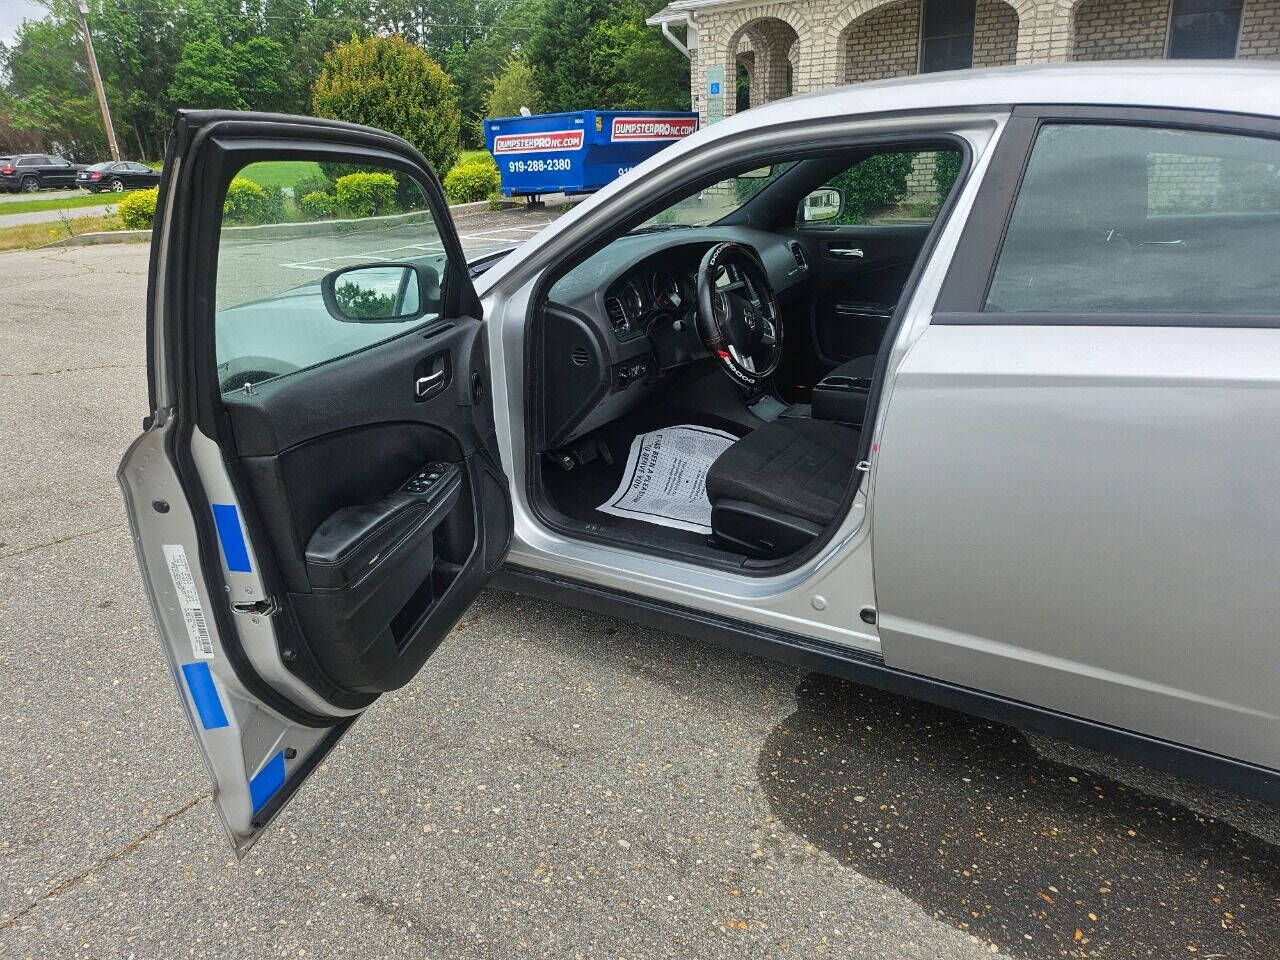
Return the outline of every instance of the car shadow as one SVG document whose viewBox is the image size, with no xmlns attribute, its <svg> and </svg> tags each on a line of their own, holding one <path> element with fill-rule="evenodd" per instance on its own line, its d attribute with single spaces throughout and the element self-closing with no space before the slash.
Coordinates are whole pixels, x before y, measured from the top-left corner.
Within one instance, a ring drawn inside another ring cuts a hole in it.
<svg viewBox="0 0 1280 960">
<path fill-rule="evenodd" d="M 759 761 L 760 782 L 782 823 L 862 874 L 900 890 L 930 912 L 1020 958 L 1116 956 L 1120 957 L 1280 957 L 1280 849 L 1236 828 L 1099 775 L 1042 757 L 1016 729 L 817 674 L 805 676 L 797 688 L 798 709 L 769 735 Z"/>
</svg>

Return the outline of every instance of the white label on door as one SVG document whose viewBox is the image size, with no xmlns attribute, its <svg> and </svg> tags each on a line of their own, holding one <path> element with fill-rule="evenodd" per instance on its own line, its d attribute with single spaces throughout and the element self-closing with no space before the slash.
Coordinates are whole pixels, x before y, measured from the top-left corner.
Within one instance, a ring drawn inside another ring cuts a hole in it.
<svg viewBox="0 0 1280 960">
<path fill-rule="evenodd" d="M 190 640 L 194 656 L 199 659 L 213 659 L 214 651 L 194 579 L 183 546 L 179 544 L 164 544 L 163 548 L 168 568 L 177 593 L 179 604 Z"/>
</svg>

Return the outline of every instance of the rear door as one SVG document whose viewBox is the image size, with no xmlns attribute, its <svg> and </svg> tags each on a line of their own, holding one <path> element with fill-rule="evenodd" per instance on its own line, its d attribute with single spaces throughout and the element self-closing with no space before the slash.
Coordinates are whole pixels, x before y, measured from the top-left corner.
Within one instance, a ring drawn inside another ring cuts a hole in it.
<svg viewBox="0 0 1280 960">
<path fill-rule="evenodd" d="M 503 560 L 512 532 L 511 502 L 496 448 L 481 310 L 437 178 L 419 153 L 399 138 L 371 129 L 315 119 L 221 112 L 183 112 L 177 116 L 165 166 L 153 239 L 148 312 L 151 413 L 119 471 L 144 579 L 175 682 L 215 785 L 214 804 L 236 852 L 242 855 L 361 711 L 414 676 Z"/>
<path fill-rule="evenodd" d="M 1179 111 L 1056 106 L 1016 109 L 994 154 L 929 323 L 896 370 L 874 466 L 873 545 L 880 631 L 887 664 L 1271 769 L 1280 769 L 1280 722 L 1277 563 L 1280 558 L 1280 442 L 1280 135 L 1280 121 Z"/>
</svg>

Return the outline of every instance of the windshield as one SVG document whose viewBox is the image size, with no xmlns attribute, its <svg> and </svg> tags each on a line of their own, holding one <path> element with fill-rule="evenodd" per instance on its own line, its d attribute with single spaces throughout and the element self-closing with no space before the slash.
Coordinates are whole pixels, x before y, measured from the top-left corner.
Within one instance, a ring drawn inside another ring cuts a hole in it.
<svg viewBox="0 0 1280 960">
<path fill-rule="evenodd" d="M 646 232 L 681 227 L 701 227 L 719 221 L 742 207 L 793 166 L 794 161 L 759 168 L 722 180 L 678 201 L 644 222 L 632 232 Z"/>
</svg>

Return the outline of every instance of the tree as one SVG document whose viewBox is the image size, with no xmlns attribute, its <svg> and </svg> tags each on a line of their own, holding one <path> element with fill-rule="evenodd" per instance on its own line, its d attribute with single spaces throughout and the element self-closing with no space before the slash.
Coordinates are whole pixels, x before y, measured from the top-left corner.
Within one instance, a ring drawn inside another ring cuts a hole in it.
<svg viewBox="0 0 1280 960">
<path fill-rule="evenodd" d="M 418 148 L 439 172 L 447 171 L 458 158 L 460 117 L 455 86 L 437 62 L 399 35 L 355 40 L 340 45 L 324 55 L 323 64 L 312 90 L 312 108 L 317 116 L 364 124 L 396 133 Z"/>
<path fill-rule="evenodd" d="M 528 43 L 528 57 L 548 111 L 586 109 L 687 109 L 689 105 L 688 62 L 657 33 L 643 22 L 661 4 L 660 0 L 548 0 L 533 28 Z"/>
<path fill-rule="evenodd" d="M 227 47 L 217 35 L 188 40 L 174 71 L 174 78 L 168 89 L 168 96 L 176 106 L 205 108 L 275 110 L 284 109 L 282 93 L 287 90 L 288 67 L 281 44 L 266 37 L 254 37 Z"/>
<path fill-rule="evenodd" d="M 518 115 L 523 106 L 535 113 L 541 112 L 542 97 L 532 70 L 524 56 L 513 56 L 507 63 L 501 73 L 491 79 L 488 93 L 485 99 L 485 117 L 506 117 Z"/>
</svg>

